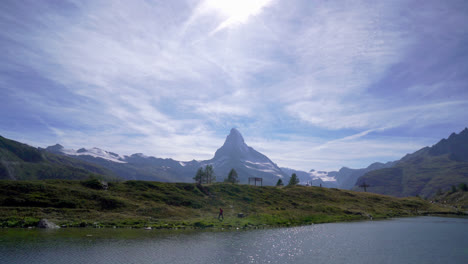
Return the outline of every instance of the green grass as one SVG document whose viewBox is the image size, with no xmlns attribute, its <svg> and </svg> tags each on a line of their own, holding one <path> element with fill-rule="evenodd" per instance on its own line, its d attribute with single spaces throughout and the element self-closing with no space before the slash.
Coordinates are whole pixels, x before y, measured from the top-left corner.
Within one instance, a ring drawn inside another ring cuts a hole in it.
<svg viewBox="0 0 468 264">
<path fill-rule="evenodd" d="M 19 227 L 35 226 L 40 219 L 46 218 L 58 224 L 67 226 L 138 227 L 150 226 L 156 228 L 203 228 L 207 227 L 228 228 L 245 228 L 265 226 L 284 226 L 343 221 L 384 218 L 432 213 L 455 213 L 453 209 L 436 205 L 419 198 L 398 198 L 375 194 L 314 187 L 260 187 L 219 183 L 206 186 L 199 186 L 187 183 L 168 183 L 141 181 L 114 182 L 109 184 L 108 190 L 99 190 L 83 181 L 63 180 L 45 180 L 41 181 L 0 181 L 0 226 Z M 225 220 L 221 221 L 217 219 L 219 208 L 223 208 Z M 238 217 L 239 213 L 245 214 L 243 218 Z"/>
</svg>

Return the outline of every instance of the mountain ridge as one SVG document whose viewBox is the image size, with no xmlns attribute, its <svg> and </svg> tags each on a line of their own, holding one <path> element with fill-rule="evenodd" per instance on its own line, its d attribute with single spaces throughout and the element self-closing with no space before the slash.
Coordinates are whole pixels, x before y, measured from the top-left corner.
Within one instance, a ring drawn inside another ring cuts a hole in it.
<svg viewBox="0 0 468 264">
<path fill-rule="evenodd" d="M 300 180 L 300 184 L 308 184 L 333 188 L 351 189 L 359 176 L 375 168 L 375 164 L 384 164 L 382 163 L 373 163 L 368 168 L 354 169 L 343 167 L 338 171 L 331 172 L 311 170 L 307 172 L 290 168 L 280 167 L 266 156 L 246 144 L 242 135 L 236 128 L 232 128 L 226 138 L 222 146 L 216 150 L 213 158 L 206 160 L 179 161 L 169 158 L 164 159 L 137 153 L 129 155 L 121 155 L 94 147 L 90 149 L 81 148 L 76 151 L 72 149 L 66 149 L 60 144 L 47 147 L 47 151 L 57 154 L 66 155 L 88 162 L 94 163 L 109 169 L 124 179 L 131 180 L 152 180 L 170 182 L 190 182 L 197 169 L 209 165 L 213 165 L 218 181 L 222 181 L 233 167 L 238 172 L 241 183 L 248 183 L 248 177 L 263 177 L 266 185 L 274 185 L 278 179 L 282 178 L 284 183 L 294 172 Z"/>
<path fill-rule="evenodd" d="M 56 155 L 48 158 L 56 163 L 67 166 L 75 164 L 83 170 L 81 175 L 88 173 L 101 173 L 107 175 L 117 176 L 125 180 L 142 180 L 172 182 L 192 182 L 197 169 L 209 165 L 213 165 L 217 181 L 223 181 L 233 167 L 238 173 L 240 182 L 246 184 L 249 177 L 262 177 L 264 185 L 274 185 L 280 177 L 285 183 L 292 173 L 296 173 L 302 184 L 345 189 L 355 189 L 364 182 L 373 185 L 368 190 L 387 194 L 401 196 L 420 194 L 426 196 L 434 192 L 436 188 L 450 188 L 443 178 L 438 177 L 436 182 L 432 182 L 430 190 L 424 189 L 417 181 L 429 182 L 431 177 L 420 177 L 416 181 L 407 174 L 419 174 L 438 166 L 446 169 L 446 174 L 455 172 L 456 177 L 468 175 L 463 174 L 468 166 L 468 143 L 468 128 L 458 134 L 454 133 L 430 147 L 426 147 L 405 156 L 401 160 L 384 163 L 376 162 L 365 168 L 355 169 L 343 167 L 338 171 L 325 172 L 312 170 L 308 172 L 287 168 L 281 168 L 266 156 L 246 144 L 242 134 L 234 127 L 227 136 L 222 146 L 218 148 L 211 159 L 199 161 L 178 161 L 170 158 L 162 159 L 138 153 L 122 156 L 116 153 L 94 147 L 90 149 L 81 148 L 77 150 L 66 149 L 60 144 L 50 146 L 45 149 L 25 148 L 18 141 L 17 154 L 12 154 L 7 145 L 3 144 L 0 157 L 0 172 L 12 179 L 12 167 L 19 171 L 18 166 L 14 167 L 15 162 L 26 162 L 30 165 L 37 161 L 43 161 L 43 156 L 47 153 Z M 23 155 L 26 160 L 15 160 L 16 155 Z M 373 176 L 382 173 L 386 174 L 378 180 Z M 387 191 L 379 190 L 386 183 L 389 187 Z M 429 168 L 426 160 L 429 157 L 432 164 Z M 456 184 L 460 183 L 452 179 L 450 184 Z M 415 166 L 420 163 L 426 164 L 423 166 Z M 12 157 L 13 162 L 7 160 Z"/>
<path fill-rule="evenodd" d="M 21 180 L 52 179 L 85 179 L 94 174 L 99 174 L 103 178 L 110 180 L 115 180 L 116 176 L 110 171 L 102 167 L 95 164 L 82 161 L 69 157 L 48 152 L 44 149 L 31 147 L 31 146 L 12 140 L 0 136 L 0 179 Z"/>
<path fill-rule="evenodd" d="M 382 163 L 373 163 L 369 167 L 360 169 L 354 169 L 343 167 L 338 171 L 331 171 L 331 172 L 311 170 L 307 172 L 290 168 L 280 167 L 265 155 L 257 151 L 253 148 L 247 145 L 242 135 L 236 128 L 232 128 L 226 138 L 222 146 L 216 150 L 213 158 L 206 160 L 179 161 L 169 158 L 163 159 L 138 153 L 122 156 L 115 153 L 97 148 L 88 149 L 82 148 L 77 151 L 71 149 L 67 150 L 59 144 L 45 148 L 55 153 L 77 156 L 77 158 L 90 162 L 94 162 L 102 166 L 107 167 L 124 178 L 135 180 L 140 179 L 169 181 L 167 182 L 181 181 L 190 182 L 192 178 L 198 168 L 208 165 L 213 165 L 219 182 L 223 179 L 233 167 L 240 175 L 241 182 L 248 183 L 248 177 L 264 177 L 265 183 L 269 185 L 274 185 L 279 178 L 286 180 L 295 172 L 300 180 L 300 184 L 308 184 L 334 188 L 351 189 L 358 177 L 363 175 L 366 172 L 376 168 L 372 168 L 377 164 L 384 164 Z M 127 163 L 127 165 L 110 164 L 108 161 L 115 161 L 116 156 L 119 163 Z M 147 169 L 137 168 L 132 165 L 147 166 Z M 338 180 L 324 180 L 324 179 L 336 178 Z M 352 179 L 346 180 L 347 176 L 352 176 Z"/>
<path fill-rule="evenodd" d="M 247 145 L 241 133 L 237 129 L 232 128 L 225 141 L 221 147 L 217 149 L 212 159 L 199 161 L 194 160 L 190 161 L 179 161 L 172 159 L 165 159 L 149 156 L 139 153 L 121 156 L 115 153 L 97 148 L 88 149 L 82 148 L 76 151 L 71 149 L 66 149 L 59 144 L 54 145 L 46 148 L 47 151 L 58 154 L 71 156 L 84 161 L 94 163 L 109 169 L 124 179 L 131 180 L 152 180 L 170 182 L 191 182 L 193 177 L 198 169 L 207 165 L 213 165 L 217 181 L 223 181 L 233 167 L 238 173 L 241 183 L 248 183 L 248 177 L 262 177 L 265 185 L 274 185 L 279 178 L 287 178 L 288 176 L 272 161 L 265 155 L 257 151 L 253 148 Z"/>
<path fill-rule="evenodd" d="M 369 172 L 359 178 L 354 189 L 357 189 L 364 183 L 371 185 L 366 189 L 371 192 L 396 196 L 409 196 L 420 195 L 426 197 L 430 197 L 440 190 L 444 191 L 461 183 L 468 183 L 468 128 L 466 128 L 458 134 L 453 132 L 447 139 L 442 139 L 438 142 L 430 147 L 425 147 L 413 153 L 406 155 L 396 162 L 394 166 L 390 168 L 386 168 Z"/>
</svg>

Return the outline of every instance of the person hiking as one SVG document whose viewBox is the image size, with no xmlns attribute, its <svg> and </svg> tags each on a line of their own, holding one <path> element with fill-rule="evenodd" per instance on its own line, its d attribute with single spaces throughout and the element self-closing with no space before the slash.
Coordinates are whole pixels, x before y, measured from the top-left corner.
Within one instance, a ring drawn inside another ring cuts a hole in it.
<svg viewBox="0 0 468 264">
<path fill-rule="evenodd" d="M 218 220 L 220 220 L 221 216 L 224 221 L 223 211 L 222 208 L 219 208 L 219 211 Z"/>
</svg>

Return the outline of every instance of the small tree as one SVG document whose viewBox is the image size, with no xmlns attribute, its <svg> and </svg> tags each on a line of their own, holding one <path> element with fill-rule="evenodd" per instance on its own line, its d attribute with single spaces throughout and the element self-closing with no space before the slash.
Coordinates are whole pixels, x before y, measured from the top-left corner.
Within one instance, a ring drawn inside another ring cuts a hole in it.
<svg viewBox="0 0 468 264">
<path fill-rule="evenodd" d="M 205 172 L 206 183 L 211 183 L 216 181 L 216 177 L 214 173 L 214 170 L 212 165 L 206 165 L 204 174 Z"/>
<path fill-rule="evenodd" d="M 276 186 L 283 186 L 284 185 L 282 180 L 283 179 L 279 178 L 276 184 Z"/>
<path fill-rule="evenodd" d="M 202 181 L 203 183 L 205 177 L 205 173 L 202 167 L 200 167 L 197 171 L 197 172 L 193 179 L 194 179 L 197 184 L 202 184 Z"/>
<path fill-rule="evenodd" d="M 291 177 L 289 181 L 288 186 L 293 186 L 298 184 L 299 183 L 299 179 L 298 179 L 296 174 L 294 172 L 291 176 Z"/>
<path fill-rule="evenodd" d="M 232 168 L 228 175 L 227 180 L 226 178 L 225 182 L 234 184 L 239 182 L 238 177 L 238 176 L 237 172 L 233 169 Z"/>
</svg>

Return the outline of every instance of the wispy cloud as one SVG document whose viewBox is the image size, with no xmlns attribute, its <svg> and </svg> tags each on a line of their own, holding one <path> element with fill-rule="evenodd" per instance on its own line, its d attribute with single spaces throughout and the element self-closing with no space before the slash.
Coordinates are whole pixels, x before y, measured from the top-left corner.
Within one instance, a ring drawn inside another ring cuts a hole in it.
<svg viewBox="0 0 468 264">
<path fill-rule="evenodd" d="M 292 114 L 309 123 L 330 129 L 344 129 L 342 128 L 381 130 L 412 124 L 413 125 L 423 125 L 437 123 L 450 120 L 458 120 L 463 119 L 463 114 L 459 109 L 468 109 L 468 101 L 454 101 L 438 102 L 419 105 L 406 106 L 390 104 L 386 105 L 387 102 L 377 99 L 374 101 L 369 101 L 368 105 L 362 106 L 362 102 L 339 102 L 313 101 L 299 102 L 288 106 L 288 111 Z"/>
<path fill-rule="evenodd" d="M 325 141 L 321 138 L 301 137 L 291 137 L 286 140 L 270 140 L 266 141 L 261 138 L 254 139 L 252 146 L 266 154 L 279 165 L 285 167 L 290 167 L 307 171 L 311 169 L 326 170 L 337 170 L 343 166 L 354 168 L 359 168 L 366 167 L 374 162 L 385 162 L 397 160 L 407 153 L 411 153 L 418 149 L 436 143 L 430 138 L 410 138 L 392 137 L 364 138 L 360 137 L 352 138 L 345 138 L 337 140 Z"/>
<path fill-rule="evenodd" d="M 336 168 L 342 165 L 363 166 L 374 156 L 378 160 L 392 159 L 466 126 L 468 69 L 466 59 L 467 5 L 462 1 L 430 1 L 419 7 L 414 1 L 341 1 L 315 2 L 307 1 L 245 0 L 163 1 L 157 2 L 138 0 L 133 2 L 69 1 L 54 2 L 34 1 L 23 4 L 13 1 L 5 1 L 0 12 L 0 45 L 2 49 L 0 68 L 0 111 L 11 113 L 0 118 L 0 132 L 35 141 L 31 131 L 39 131 L 51 140 L 71 147 L 96 146 L 127 154 L 134 151 L 162 157 L 206 159 L 211 157 L 231 127 L 237 127 L 252 139 L 248 143 L 266 153 L 282 166 L 302 168 Z M 36 140 L 39 145 L 46 141 L 43 137 Z M 17 120 L 27 120 L 20 125 Z"/>
</svg>

